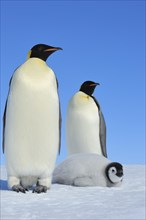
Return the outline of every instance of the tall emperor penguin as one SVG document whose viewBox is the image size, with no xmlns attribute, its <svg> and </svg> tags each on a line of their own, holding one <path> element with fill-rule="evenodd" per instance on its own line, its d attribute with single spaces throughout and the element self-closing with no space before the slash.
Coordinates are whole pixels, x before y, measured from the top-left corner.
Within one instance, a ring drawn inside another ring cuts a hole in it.
<svg viewBox="0 0 146 220">
<path fill-rule="evenodd" d="M 61 116 L 56 77 L 53 71 L 46 63 L 47 58 L 54 52 L 62 48 L 54 47 L 43 44 L 37 44 L 29 52 L 27 61 L 18 67 L 15 71 L 11 79 L 8 97 L 6 103 L 3 120 L 3 150 L 5 154 L 9 188 L 17 192 L 21 192 L 25 193 L 29 188 L 33 186 L 33 192 L 39 193 L 47 191 L 51 186 L 52 174 L 56 159 L 57 153 L 60 149 L 60 132 Z"/>
<path fill-rule="evenodd" d="M 99 83 L 96 83 L 92 81 L 86 81 L 81 85 L 80 89 L 71 99 L 68 106 L 66 121 L 66 134 L 67 146 L 68 154 L 85 153 L 93 153 L 101 155 L 107 157 L 106 144 L 106 126 L 103 114 L 102 113 L 101 108 L 98 102 L 94 96 L 92 95 L 94 91 L 94 90 Z"/>
</svg>

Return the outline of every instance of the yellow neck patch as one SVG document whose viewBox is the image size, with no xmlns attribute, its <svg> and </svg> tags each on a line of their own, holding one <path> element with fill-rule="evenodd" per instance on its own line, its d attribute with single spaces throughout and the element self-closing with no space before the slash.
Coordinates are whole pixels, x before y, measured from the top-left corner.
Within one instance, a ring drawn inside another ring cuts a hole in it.
<svg viewBox="0 0 146 220">
<path fill-rule="evenodd" d="M 27 55 L 27 59 L 29 59 L 31 55 L 32 51 L 30 50 Z"/>
<path fill-rule="evenodd" d="M 91 97 L 88 95 L 82 95 L 81 98 L 85 99 L 89 99 Z"/>
</svg>

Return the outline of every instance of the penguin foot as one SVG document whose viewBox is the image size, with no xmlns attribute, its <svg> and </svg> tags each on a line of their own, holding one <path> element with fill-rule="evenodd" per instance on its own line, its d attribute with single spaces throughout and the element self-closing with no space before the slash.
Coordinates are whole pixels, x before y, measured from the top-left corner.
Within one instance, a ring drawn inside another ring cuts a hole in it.
<svg viewBox="0 0 146 220">
<path fill-rule="evenodd" d="M 40 185 L 36 186 L 32 192 L 33 193 L 42 193 L 42 192 L 46 193 L 47 191 L 47 187 L 45 186 Z"/>
<path fill-rule="evenodd" d="M 14 185 L 12 188 L 12 190 L 18 193 L 19 192 L 26 193 L 27 190 L 28 192 L 28 188 L 24 188 L 23 186 L 19 185 Z"/>
</svg>

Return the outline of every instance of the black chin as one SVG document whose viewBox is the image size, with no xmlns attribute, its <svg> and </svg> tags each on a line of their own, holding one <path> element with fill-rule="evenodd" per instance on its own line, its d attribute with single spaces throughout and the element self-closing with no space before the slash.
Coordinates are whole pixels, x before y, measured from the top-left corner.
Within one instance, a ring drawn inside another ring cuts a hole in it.
<svg viewBox="0 0 146 220">
<path fill-rule="evenodd" d="M 116 174 L 118 177 L 122 177 L 123 176 L 123 172 L 119 172 Z"/>
<path fill-rule="evenodd" d="M 51 54 L 55 52 L 55 50 L 53 51 L 54 50 L 50 51 L 32 51 L 30 58 L 38 58 L 44 61 L 46 61 Z"/>
<path fill-rule="evenodd" d="M 56 50 L 52 51 L 50 51 L 44 52 L 44 59 L 42 60 L 46 61 L 50 55 L 54 53 Z"/>
<path fill-rule="evenodd" d="M 94 91 L 95 87 L 91 86 L 93 87 L 84 87 L 86 88 L 82 87 L 80 88 L 80 92 L 81 91 L 90 96 L 92 96 L 92 95 Z"/>
</svg>

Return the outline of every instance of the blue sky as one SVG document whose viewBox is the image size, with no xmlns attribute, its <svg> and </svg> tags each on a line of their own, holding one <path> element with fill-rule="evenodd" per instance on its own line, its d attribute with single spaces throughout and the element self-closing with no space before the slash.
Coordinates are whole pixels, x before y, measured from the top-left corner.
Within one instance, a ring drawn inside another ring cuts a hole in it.
<svg viewBox="0 0 146 220">
<path fill-rule="evenodd" d="M 96 89 L 94 94 L 100 103 L 106 121 L 107 129 L 107 149 L 109 159 L 126 164 L 137 164 L 145 162 L 145 64 L 145 15 L 144 6 L 145 2 L 140 0 L 136 1 L 130 1 L 125 1 L 19 1 L 2 1 L 1 4 L 1 126 L 3 112 L 8 90 L 9 81 L 16 67 L 25 62 L 27 54 L 31 47 L 38 43 L 44 43 L 50 45 L 62 47 L 64 51 L 59 51 L 53 54 L 47 61 L 48 64 L 55 72 L 59 82 L 59 92 L 60 96 L 63 122 L 62 127 L 62 145 L 61 154 L 57 159 L 58 163 L 66 158 L 65 125 L 66 110 L 68 102 L 72 95 L 77 92 L 81 84 L 87 80 L 91 80 L 99 82 L 100 86 Z M 1 163 L 5 163 L 5 160 L 1 150 Z"/>
</svg>

